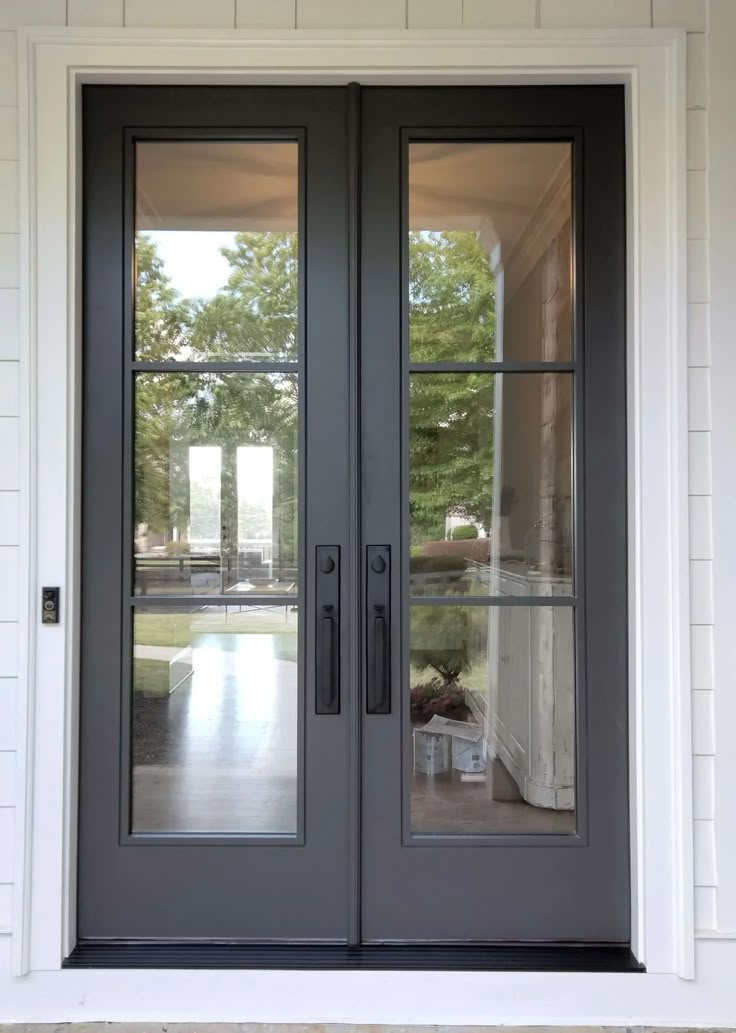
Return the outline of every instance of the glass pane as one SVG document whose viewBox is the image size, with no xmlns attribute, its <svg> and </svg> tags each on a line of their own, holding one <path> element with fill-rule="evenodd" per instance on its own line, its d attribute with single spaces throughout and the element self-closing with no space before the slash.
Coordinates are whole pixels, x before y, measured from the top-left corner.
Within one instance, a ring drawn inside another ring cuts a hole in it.
<svg viewBox="0 0 736 1033">
<path fill-rule="evenodd" d="M 415 373 L 410 375 L 409 448 L 410 590 L 413 595 L 566 595 L 572 592 L 573 517 L 571 451 L 571 411 L 572 373 L 447 374 Z"/>
<path fill-rule="evenodd" d="M 456 142 L 412 143 L 409 148 L 409 358 L 415 362 L 458 361 L 562 361 L 572 357 L 572 239 L 571 146 L 562 142 L 482 143 Z"/>
<path fill-rule="evenodd" d="M 285 141 L 241 142 L 203 141 L 171 141 L 167 142 L 139 142 L 136 147 L 135 346 L 137 360 L 230 360 L 293 360 L 297 359 L 298 285 L 298 144 Z"/>
<path fill-rule="evenodd" d="M 566 833 L 575 832 L 575 683 L 573 609 L 566 607 L 497 607 L 442 605 L 410 608 L 410 708 L 412 736 L 411 831 L 416 834 Z"/>
<path fill-rule="evenodd" d="M 297 828 L 297 734 L 298 722 L 297 613 L 293 606 L 251 607 L 236 604 L 226 607 L 137 609 L 134 618 L 134 666 L 132 829 L 141 832 L 296 834 Z"/>
<path fill-rule="evenodd" d="M 135 379 L 135 594 L 145 595 L 294 593 L 297 589 L 298 378 L 294 373 L 168 373 L 139 373 Z"/>
</svg>

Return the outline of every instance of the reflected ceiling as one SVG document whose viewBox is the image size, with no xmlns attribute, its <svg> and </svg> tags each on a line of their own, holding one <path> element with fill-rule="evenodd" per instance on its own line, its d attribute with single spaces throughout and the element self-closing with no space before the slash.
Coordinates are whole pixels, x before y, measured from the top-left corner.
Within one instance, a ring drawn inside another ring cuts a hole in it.
<svg viewBox="0 0 736 1033">
<path fill-rule="evenodd" d="M 137 145 L 137 229 L 142 230 L 255 230 L 292 231 L 297 229 L 298 183 L 298 144 L 286 141 L 239 142 L 175 141 L 167 142 L 142 142 Z M 502 243 L 505 251 L 510 251 L 545 198 L 561 182 L 569 183 L 570 144 L 557 142 L 511 143 L 434 142 L 410 144 L 409 170 L 409 215 L 411 230 L 472 229 Z"/>
<path fill-rule="evenodd" d="M 505 253 L 510 251 L 549 193 L 559 185 L 569 183 L 570 144 L 557 142 L 511 143 L 436 142 L 410 144 L 409 193 L 410 227 L 415 230 L 439 230 L 470 229 L 502 242 Z"/>
<path fill-rule="evenodd" d="M 202 230 L 239 231 L 252 230 L 295 231 L 297 227 L 298 169 L 298 145 L 294 142 L 241 142 L 178 141 L 174 142 L 139 142 L 136 150 L 137 230 Z"/>
</svg>

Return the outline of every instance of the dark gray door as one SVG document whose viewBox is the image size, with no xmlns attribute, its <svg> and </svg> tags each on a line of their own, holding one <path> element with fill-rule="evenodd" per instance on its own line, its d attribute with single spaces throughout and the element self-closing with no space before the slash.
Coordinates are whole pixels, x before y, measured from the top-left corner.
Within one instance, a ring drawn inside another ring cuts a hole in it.
<svg viewBox="0 0 736 1033">
<path fill-rule="evenodd" d="M 84 93 L 85 261 L 81 755 L 79 881 L 80 937 L 342 940 L 347 924 L 347 706 L 338 695 L 348 655 L 346 622 L 340 623 L 341 553 L 347 538 L 348 310 L 345 96 L 342 90 L 86 87 Z"/>
<path fill-rule="evenodd" d="M 623 93 L 619 88 L 376 89 L 364 91 L 362 171 L 362 479 L 366 582 L 366 698 L 363 717 L 362 934 L 365 941 L 628 941 L 630 927 L 627 756 L 625 294 Z M 371 546 L 384 547 L 376 571 Z"/>
<path fill-rule="evenodd" d="M 390 943 L 628 943 L 630 903 L 628 826 L 624 101 L 621 88 L 358 88 L 88 87 L 84 88 L 85 274 L 79 892 L 80 940 L 348 944 L 344 956 L 240 953 L 232 964 L 382 964 L 379 945 Z M 425 964 L 391 954 L 386 964 Z"/>
</svg>

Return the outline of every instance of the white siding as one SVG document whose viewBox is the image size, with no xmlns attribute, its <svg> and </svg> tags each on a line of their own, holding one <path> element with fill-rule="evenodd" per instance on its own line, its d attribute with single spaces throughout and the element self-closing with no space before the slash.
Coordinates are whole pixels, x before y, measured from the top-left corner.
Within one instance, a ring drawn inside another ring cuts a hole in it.
<svg viewBox="0 0 736 1033">
<path fill-rule="evenodd" d="M 18 136 L 15 32 L 0 31 L 0 729 L 0 864 L 0 935 L 10 929 L 12 908 L 14 793 L 16 682 L 18 656 L 17 615 L 17 549 L 19 542 L 19 439 L 18 356 L 19 352 L 18 313 Z M 24 5 L 26 16 L 31 15 L 27 5 L 9 2 L 0 6 L 0 28 L 18 22 L 18 9 Z M 52 4 L 39 4 L 38 18 L 45 23 L 53 19 Z"/>
<path fill-rule="evenodd" d="M 736 168 L 736 46 L 736 4 L 731 0 L 710 0 L 709 126 L 711 139 L 708 164 L 709 194 L 713 208 L 711 219 L 711 352 L 713 367 L 712 408 L 712 474 L 714 485 L 714 545 L 717 562 L 714 569 L 714 585 L 716 622 L 714 631 L 715 671 L 714 719 L 716 724 L 716 840 L 718 855 L 717 929 L 736 938 L 736 809 L 733 804 L 736 787 L 736 597 L 734 590 L 736 555 L 734 548 L 734 513 L 736 505 L 736 414 L 734 410 L 736 375 L 736 350 L 734 346 L 734 274 L 736 270 L 736 211 L 734 207 L 734 179 Z"/>
<path fill-rule="evenodd" d="M 541 0 L 540 11 L 540 28 L 598 28 L 651 27 L 651 0 Z"/>
<path fill-rule="evenodd" d="M 676 26 L 687 29 L 688 178 L 689 386 L 692 650 L 694 789 L 696 824 L 696 922 L 701 930 L 717 929 L 718 915 L 715 815 L 719 788 L 716 783 L 714 695 L 717 690 L 714 657 L 712 446 L 710 311 L 708 89 L 707 0 L 357 0 L 69 0 L 2 0 L 0 7 L 0 31 L 25 24 L 90 26 L 260 28 L 379 28 L 429 27 L 554 28 Z M 19 446 L 18 409 L 18 253 L 17 104 L 15 32 L 0 32 L 0 726 L 0 933 L 10 925 L 13 840 L 12 728 L 16 706 L 15 685 L 18 663 L 17 619 Z"/>
<path fill-rule="evenodd" d="M 537 0 L 518 0 L 514 3 L 509 3 L 505 0 L 463 0 L 462 8 L 463 28 L 495 28 L 506 29 L 538 27 L 538 5 Z"/>
<path fill-rule="evenodd" d="M 266 5 L 260 0 L 237 0 L 236 7 L 236 27 L 248 29 L 265 28 L 296 28 L 296 0 L 270 0 Z"/>
<path fill-rule="evenodd" d="M 407 13 L 408 28 L 461 28 L 463 21 L 463 0 L 408 0 Z"/>
<path fill-rule="evenodd" d="M 66 0 L 4 0 L 0 6 L 0 28 L 14 28 L 18 26 L 31 25 L 64 25 L 66 20 Z"/>
<path fill-rule="evenodd" d="M 297 28 L 327 29 L 336 28 L 379 28 L 394 29 L 406 27 L 407 7 L 405 0 L 368 0 L 364 2 L 346 3 L 342 0 L 297 0 Z"/>
<path fill-rule="evenodd" d="M 235 6 L 233 0 L 158 0 L 126 0 L 124 7 L 125 27 L 165 28 L 170 26 L 193 28 L 205 27 L 212 28 L 235 28 Z"/>
<path fill-rule="evenodd" d="M 706 4 L 701 0 L 653 0 L 652 10 L 653 18 L 653 27 L 676 27 L 683 28 L 690 32 L 704 32 L 706 28 L 706 17 L 707 13 Z"/>
<path fill-rule="evenodd" d="M 691 577 L 691 662 L 693 697 L 693 786 L 695 822 L 694 852 L 696 895 L 696 929 L 705 930 L 717 928 L 715 836 L 711 786 L 715 740 L 713 729 L 713 553 L 711 463 L 710 296 L 708 180 L 708 130 L 707 3 L 691 0 L 653 0 L 653 27 L 675 26 L 687 29 L 688 180 L 687 185 L 688 285 L 688 330 L 690 467 L 689 490 Z"/>
<path fill-rule="evenodd" d="M 68 0 L 67 21 L 68 26 L 111 26 L 122 27 L 124 20 L 124 0 Z"/>
</svg>

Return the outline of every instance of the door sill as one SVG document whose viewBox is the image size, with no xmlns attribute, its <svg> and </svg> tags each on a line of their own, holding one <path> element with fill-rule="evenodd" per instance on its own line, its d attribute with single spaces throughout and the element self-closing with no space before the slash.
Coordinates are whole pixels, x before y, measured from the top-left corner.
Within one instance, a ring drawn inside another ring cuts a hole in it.
<svg viewBox="0 0 736 1033">
<path fill-rule="evenodd" d="M 79 943 L 63 963 L 64 968 L 177 969 L 314 969 L 514 971 L 595 972 L 644 972 L 646 968 L 637 961 L 627 944 L 497 944 L 475 945 L 433 944 L 375 944 L 355 946 L 319 944 L 260 944 L 229 942 L 192 942 L 86 940 Z"/>
</svg>

